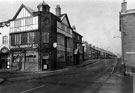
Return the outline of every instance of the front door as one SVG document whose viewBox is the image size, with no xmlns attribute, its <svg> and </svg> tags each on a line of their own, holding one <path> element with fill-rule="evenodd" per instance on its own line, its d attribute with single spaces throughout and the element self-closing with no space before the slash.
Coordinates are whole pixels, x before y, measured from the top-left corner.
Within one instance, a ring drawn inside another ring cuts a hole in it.
<svg viewBox="0 0 135 93">
<path fill-rule="evenodd" d="M 42 70 L 47 70 L 48 68 L 48 59 L 42 59 Z"/>
<path fill-rule="evenodd" d="M 1 56 L 0 68 L 3 69 L 7 69 L 7 59 L 8 55 L 7 57 L 8 54 L 6 53 L 2 53 Z"/>
</svg>

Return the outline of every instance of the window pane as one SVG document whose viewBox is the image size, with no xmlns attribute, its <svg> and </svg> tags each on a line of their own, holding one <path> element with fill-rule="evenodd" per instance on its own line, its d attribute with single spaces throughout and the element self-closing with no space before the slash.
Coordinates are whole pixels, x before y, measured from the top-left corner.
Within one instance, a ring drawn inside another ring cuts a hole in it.
<svg viewBox="0 0 135 93">
<path fill-rule="evenodd" d="M 14 46 L 15 44 L 15 35 L 10 35 L 11 39 L 11 46 Z"/>
<path fill-rule="evenodd" d="M 57 61 L 60 62 L 65 62 L 65 52 L 63 51 L 57 51 Z"/>
<path fill-rule="evenodd" d="M 21 34 L 17 34 L 14 36 L 16 37 L 15 40 L 16 38 L 15 42 L 16 40 L 15 44 L 21 44 Z"/>
<path fill-rule="evenodd" d="M 49 32 L 43 32 L 42 36 L 43 38 L 43 42 L 45 43 L 49 43 Z"/>
<path fill-rule="evenodd" d="M 35 33 L 33 32 L 29 32 L 27 35 L 28 44 L 29 43 L 34 43 L 35 35 Z"/>
<path fill-rule="evenodd" d="M 7 44 L 8 42 L 8 36 L 3 36 L 3 44 Z"/>
<path fill-rule="evenodd" d="M 29 25 L 33 24 L 33 18 L 27 18 L 25 21 L 26 26 L 27 25 Z"/>
<path fill-rule="evenodd" d="M 16 20 L 15 23 L 15 27 L 17 27 L 21 26 L 21 20 Z"/>
<path fill-rule="evenodd" d="M 57 35 L 57 43 L 61 45 L 65 45 L 65 40 L 63 36 L 59 35 Z"/>
<path fill-rule="evenodd" d="M 27 44 L 27 33 L 22 33 L 21 39 L 22 37 L 21 44 L 23 44 L 23 45 Z"/>
</svg>

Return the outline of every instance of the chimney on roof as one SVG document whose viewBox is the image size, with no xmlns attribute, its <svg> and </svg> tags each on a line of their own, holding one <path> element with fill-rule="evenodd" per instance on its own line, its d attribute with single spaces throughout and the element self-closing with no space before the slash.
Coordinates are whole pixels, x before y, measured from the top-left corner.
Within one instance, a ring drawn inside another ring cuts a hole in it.
<svg viewBox="0 0 135 93">
<path fill-rule="evenodd" d="M 74 24 L 72 27 L 73 31 L 76 31 L 76 28 Z"/>
<path fill-rule="evenodd" d="M 56 16 L 58 16 L 58 18 L 61 14 L 61 10 L 60 5 L 56 5 L 55 12 L 56 12 Z"/>
<path fill-rule="evenodd" d="M 127 2 L 124 0 L 123 1 L 121 5 L 121 12 L 126 12 L 127 8 Z"/>
</svg>

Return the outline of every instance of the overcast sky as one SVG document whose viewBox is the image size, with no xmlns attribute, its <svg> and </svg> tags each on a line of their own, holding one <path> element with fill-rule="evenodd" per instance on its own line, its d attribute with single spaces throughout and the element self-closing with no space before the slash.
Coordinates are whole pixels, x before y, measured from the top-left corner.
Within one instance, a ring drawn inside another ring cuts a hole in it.
<svg viewBox="0 0 135 93">
<path fill-rule="evenodd" d="M 112 37 L 119 36 L 120 36 L 119 27 L 119 12 L 121 8 L 121 4 L 122 0 L 45 0 L 44 1 L 49 4 L 51 8 L 51 12 L 55 13 L 55 6 L 59 4 L 61 6 L 62 12 L 63 13 L 67 13 L 69 18 L 70 22 L 71 25 L 75 25 L 76 27 L 77 32 L 81 34 L 83 36 L 83 40 L 88 41 L 88 43 L 89 43 L 98 47 L 103 48 L 110 51 L 114 52 L 115 54 L 120 53 L 121 55 L 121 39 L 119 38 L 114 38 Z M 43 1 L 44 0 L 5 0 L 0 0 L 0 9 L 1 13 L 0 17 L 0 21 L 5 21 L 12 18 L 15 14 L 22 3 L 31 8 L 35 10 L 37 10 L 37 5 Z M 127 0 L 128 5 L 128 9 L 130 8 L 134 8 L 135 10 L 135 0 Z"/>
</svg>

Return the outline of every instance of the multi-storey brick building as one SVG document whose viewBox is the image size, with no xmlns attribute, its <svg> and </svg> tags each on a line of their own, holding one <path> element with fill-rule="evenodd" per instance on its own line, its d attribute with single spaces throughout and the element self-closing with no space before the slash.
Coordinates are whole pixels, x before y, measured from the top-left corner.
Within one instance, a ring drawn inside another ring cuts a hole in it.
<svg viewBox="0 0 135 93">
<path fill-rule="evenodd" d="M 127 2 L 123 1 L 121 5 L 122 8 L 119 15 L 121 16 L 119 16 L 120 22 L 120 30 L 121 34 L 122 48 L 122 61 L 125 63 L 126 67 L 126 72 L 128 75 L 131 71 L 132 66 L 134 69 L 135 65 L 135 9 L 131 9 L 127 10 Z"/>
<path fill-rule="evenodd" d="M 61 14 L 61 9 L 59 5 L 57 5 L 56 10 L 56 15 L 50 12 L 50 6 L 44 2 L 37 6 L 38 10 L 39 11 L 35 11 L 28 7 L 23 4 L 20 7 L 15 15 L 10 21 L 10 30 L 11 44 L 10 44 L 12 63 L 12 70 L 31 71 L 37 71 L 41 70 L 62 68 L 66 66 L 74 64 L 73 63 L 73 38 L 72 40 L 73 32 L 67 14 Z"/>
</svg>

